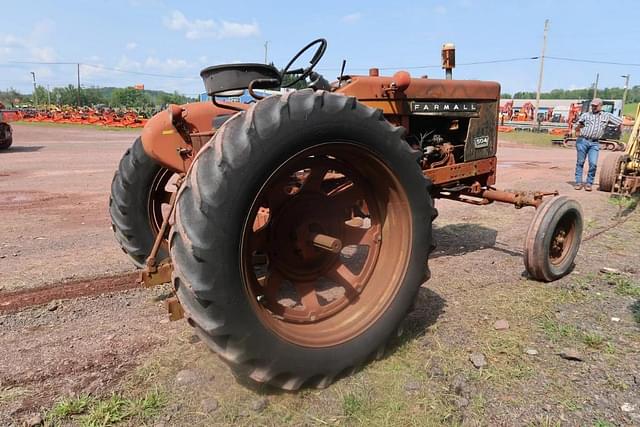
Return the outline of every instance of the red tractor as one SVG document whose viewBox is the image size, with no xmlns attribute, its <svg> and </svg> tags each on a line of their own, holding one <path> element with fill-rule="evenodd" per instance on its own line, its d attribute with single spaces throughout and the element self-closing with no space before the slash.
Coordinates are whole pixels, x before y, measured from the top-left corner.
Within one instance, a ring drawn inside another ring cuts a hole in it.
<svg viewBox="0 0 640 427">
<path fill-rule="evenodd" d="M 205 343 L 245 378 L 290 390 L 305 386 L 323 387 L 384 351 L 385 344 L 396 332 L 414 302 L 420 286 L 430 277 L 427 260 L 433 247 L 432 222 L 437 215 L 433 199 L 444 198 L 481 206 L 496 201 L 538 208 L 525 240 L 525 266 L 532 278 L 550 282 L 570 272 L 581 241 L 583 222 L 579 204 L 555 193 L 506 192 L 495 189 L 499 83 L 451 80 L 455 50 L 446 44 L 442 58 L 448 79 L 411 78 L 405 70 L 388 77 L 371 68 L 369 75 L 343 75 L 331 83 L 313 70 L 325 52 L 326 40 L 318 39 L 299 51 L 282 71 L 265 64 L 232 64 L 209 67 L 200 72 L 212 102 L 175 105 L 151 118 L 132 147 L 126 152 L 113 179 L 110 211 L 116 238 L 133 262 L 142 269 L 142 280 L 148 285 L 172 280 L 177 300 L 168 305 L 174 319 L 184 315 Z M 307 88 L 261 99 L 255 90 L 291 86 L 308 79 Z M 222 102 L 220 96 L 235 94 L 239 90 L 253 94 L 257 102 L 247 105 Z M 292 69 L 304 54 L 311 58 L 307 67 Z"/>
</svg>

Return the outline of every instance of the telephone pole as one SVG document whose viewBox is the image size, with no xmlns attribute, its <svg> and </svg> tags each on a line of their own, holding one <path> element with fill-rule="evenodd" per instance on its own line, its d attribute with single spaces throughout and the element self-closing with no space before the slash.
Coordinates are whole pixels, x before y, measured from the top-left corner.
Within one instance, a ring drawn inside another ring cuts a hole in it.
<svg viewBox="0 0 640 427">
<path fill-rule="evenodd" d="M 38 103 L 37 94 L 36 81 L 36 77 L 35 72 L 31 71 L 30 73 L 31 73 L 33 80 L 33 85 L 34 107 L 38 108 L 37 107 Z"/>
<path fill-rule="evenodd" d="M 264 46 L 264 63 L 267 64 L 268 64 L 267 59 L 268 61 L 268 45 L 269 41 L 265 41 Z"/>
<path fill-rule="evenodd" d="M 534 120 L 536 120 L 538 115 L 540 100 L 540 95 L 543 77 L 544 63 L 545 53 L 546 49 L 548 28 L 549 21 L 547 18 L 545 21 L 543 40 L 543 44 L 542 51 L 540 59 L 540 67 L 538 83 L 536 96 L 536 100 L 535 113 Z"/>
<path fill-rule="evenodd" d="M 599 73 L 596 73 L 596 78 L 594 86 L 593 97 L 592 99 L 595 99 L 597 96 L 597 91 L 599 79 Z"/>
<path fill-rule="evenodd" d="M 630 75 L 628 74 L 620 76 L 624 78 L 625 78 L 625 83 L 622 101 L 622 107 L 621 116 L 624 116 L 623 112 L 625 103 L 626 101 L 628 89 Z"/>
<path fill-rule="evenodd" d="M 78 62 L 77 67 L 77 106 L 80 107 L 80 65 Z"/>
</svg>

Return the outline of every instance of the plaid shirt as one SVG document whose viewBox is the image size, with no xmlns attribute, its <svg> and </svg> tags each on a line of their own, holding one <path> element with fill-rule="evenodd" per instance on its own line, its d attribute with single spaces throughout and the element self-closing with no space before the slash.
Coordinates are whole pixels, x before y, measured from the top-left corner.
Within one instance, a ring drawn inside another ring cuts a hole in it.
<svg viewBox="0 0 640 427">
<path fill-rule="evenodd" d="M 578 123 L 584 125 L 580 132 L 581 136 L 588 139 L 600 139 L 604 134 L 608 123 L 618 126 L 622 124 L 622 119 L 608 112 L 602 111 L 598 113 L 588 112 L 581 114 Z"/>
</svg>

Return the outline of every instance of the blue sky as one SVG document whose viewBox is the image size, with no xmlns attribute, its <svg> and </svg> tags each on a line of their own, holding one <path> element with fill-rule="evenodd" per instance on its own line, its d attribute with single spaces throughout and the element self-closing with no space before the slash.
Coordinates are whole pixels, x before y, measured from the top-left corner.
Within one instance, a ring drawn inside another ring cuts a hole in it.
<svg viewBox="0 0 640 427">
<path fill-rule="evenodd" d="M 264 43 L 268 41 L 268 60 L 282 67 L 301 46 L 318 37 L 327 38 L 330 47 L 318 68 L 330 81 L 337 76 L 342 59 L 347 59 L 347 74 L 365 73 L 369 67 L 389 68 L 383 74 L 391 74 L 398 68 L 439 65 L 441 45 L 447 41 L 457 44 L 457 63 L 465 63 L 537 56 L 541 54 L 544 19 L 550 19 L 547 55 L 552 56 L 640 64 L 640 1 L 493 1 L 465 0 L 400 2 L 380 1 L 328 1 L 320 2 L 119 0 L 103 1 L 29 1 L 3 3 L 3 24 L 0 29 L 0 88 L 12 87 L 25 92 L 31 92 L 33 70 L 39 84 L 52 87 L 76 83 L 76 65 L 19 64 L 15 61 L 84 63 L 81 67 L 81 85 L 86 86 L 128 86 L 143 82 L 148 89 L 174 90 L 192 95 L 203 90 L 198 71 L 209 65 L 232 62 L 264 62 Z M 578 63 L 546 59 L 543 89 L 589 87 L 599 72 L 599 87 L 623 86 L 622 74 L 631 74 L 631 85 L 640 84 L 640 66 Z M 511 62 L 458 66 L 453 77 L 499 81 L 506 92 L 536 89 L 539 67 L 537 59 Z M 444 74 L 439 67 L 409 68 L 412 75 L 426 75 L 439 78 Z M 154 76 L 113 71 L 106 68 L 161 75 Z"/>
</svg>

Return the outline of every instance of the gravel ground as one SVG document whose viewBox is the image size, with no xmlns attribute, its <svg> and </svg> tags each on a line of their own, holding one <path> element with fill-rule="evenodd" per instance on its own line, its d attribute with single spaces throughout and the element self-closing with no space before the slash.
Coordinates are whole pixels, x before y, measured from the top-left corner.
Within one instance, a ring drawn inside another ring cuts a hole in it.
<svg viewBox="0 0 640 427">
<path fill-rule="evenodd" d="M 631 310 L 638 299 L 616 291 L 625 284 L 614 281 L 620 276 L 633 285 L 640 283 L 640 221 L 633 211 L 626 222 L 584 243 L 573 273 L 556 284 L 540 285 L 523 278 L 522 243 L 534 209 L 516 210 L 504 204 L 476 207 L 438 200 L 439 217 L 434 226 L 438 246 L 430 262 L 432 274 L 408 323 L 409 339 L 397 345 L 387 358 L 326 390 L 297 397 L 251 390 L 236 382 L 227 367 L 196 341 L 185 322 L 167 322 L 162 300 L 168 296 L 169 288 L 141 289 L 51 303 L 0 316 L 0 425 L 18 425 L 33 414 L 43 414 L 61 397 L 83 394 L 102 396 L 124 391 L 133 381 L 135 390 L 156 387 L 189 393 L 171 393 L 163 410 L 150 421 L 160 425 L 211 424 L 275 425 L 356 424 L 379 421 L 373 409 L 356 419 L 345 407 L 357 384 L 402 378 L 398 373 L 410 367 L 407 381 L 403 383 L 400 403 L 430 416 L 437 404 L 421 406 L 434 389 L 446 397 L 450 414 L 436 419 L 448 424 L 487 425 L 640 425 L 640 330 Z M 129 273 L 134 270 L 113 239 L 107 209 L 110 182 L 120 157 L 136 137 L 136 133 L 79 128 L 41 127 L 15 124 L 13 148 L 0 154 L 0 302 L 3 292 L 39 287 L 72 280 Z M 583 204 L 587 237 L 608 228 L 621 210 L 603 193 L 572 190 L 571 182 L 574 160 L 573 150 L 521 147 L 501 142 L 498 187 L 503 189 L 558 190 Z M 504 358 L 512 354 L 531 374 L 511 378 L 513 359 Z M 570 361 L 560 356 L 565 346 L 578 352 L 581 361 Z M 598 272 L 603 267 L 616 268 L 622 275 L 605 275 Z M 539 295 L 550 296 L 539 302 L 551 311 L 535 312 Z M 406 368 L 384 371 L 400 357 Z M 497 331 L 494 327 L 496 320 L 507 320 L 508 329 Z M 468 359 L 481 363 L 480 353 L 487 365 L 477 370 Z M 386 395 L 372 402 L 383 406 L 391 397 Z M 548 322 L 532 317 L 541 314 Z"/>
</svg>

